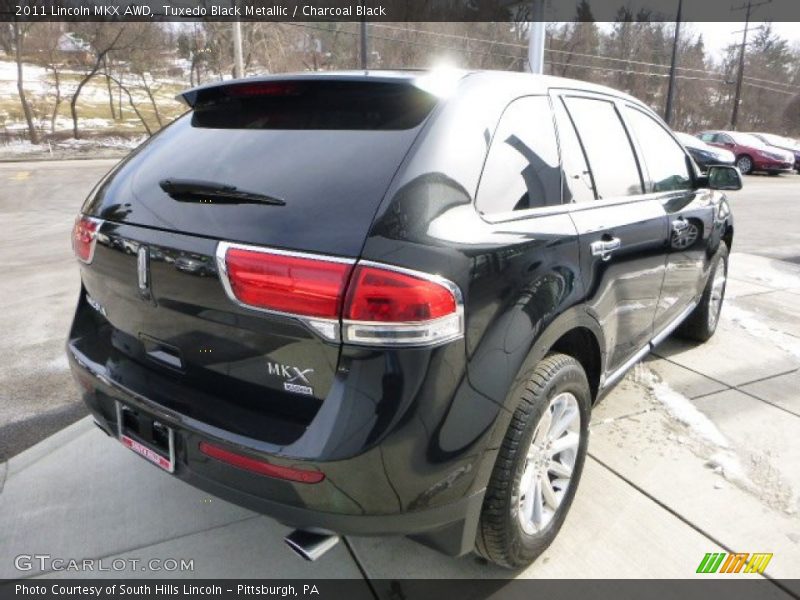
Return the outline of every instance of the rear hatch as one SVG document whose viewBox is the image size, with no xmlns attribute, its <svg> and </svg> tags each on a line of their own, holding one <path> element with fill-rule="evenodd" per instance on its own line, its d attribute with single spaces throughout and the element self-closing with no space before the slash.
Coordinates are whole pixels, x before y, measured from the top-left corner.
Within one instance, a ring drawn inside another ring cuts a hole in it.
<svg viewBox="0 0 800 600">
<path fill-rule="evenodd" d="M 85 296 L 79 308 L 91 315 L 76 321 L 71 340 L 121 384 L 189 416 L 238 434 L 285 445 L 301 434 L 332 386 L 338 360 L 339 341 L 326 339 L 299 319 L 239 306 L 226 292 L 215 255 L 221 242 L 277 249 L 285 254 L 313 253 L 341 260 L 357 258 L 383 195 L 436 101 L 412 85 L 410 79 L 327 78 L 269 79 L 213 85 L 183 94 L 192 110 L 147 142 L 105 178 L 85 204 L 82 214 L 102 220 L 90 264 L 81 265 Z M 166 394 L 165 389 L 183 390 Z"/>
</svg>

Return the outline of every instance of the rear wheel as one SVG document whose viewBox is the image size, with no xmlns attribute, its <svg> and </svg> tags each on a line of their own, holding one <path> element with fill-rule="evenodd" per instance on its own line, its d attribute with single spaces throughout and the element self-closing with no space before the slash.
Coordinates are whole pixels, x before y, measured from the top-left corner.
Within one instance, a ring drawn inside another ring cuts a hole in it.
<svg viewBox="0 0 800 600">
<path fill-rule="evenodd" d="M 575 495 L 587 452 L 587 435 L 591 401 L 591 393 L 584 370 L 575 359 L 567 355 L 554 353 L 547 356 L 538 365 L 523 391 L 498 456 L 484 500 L 476 544 L 476 552 L 495 563 L 510 569 L 527 566 L 550 545 L 561 527 Z"/>
<path fill-rule="evenodd" d="M 746 155 L 740 155 L 736 161 L 736 165 L 739 169 L 742 174 L 750 174 L 753 169 L 753 162 L 750 156 Z"/>
<path fill-rule="evenodd" d="M 721 242 L 720 248 L 716 255 L 706 287 L 699 303 L 694 310 L 676 332 L 682 337 L 701 342 L 705 342 L 713 336 L 718 324 L 725 293 L 727 277 L 729 251 L 725 242 Z"/>
</svg>

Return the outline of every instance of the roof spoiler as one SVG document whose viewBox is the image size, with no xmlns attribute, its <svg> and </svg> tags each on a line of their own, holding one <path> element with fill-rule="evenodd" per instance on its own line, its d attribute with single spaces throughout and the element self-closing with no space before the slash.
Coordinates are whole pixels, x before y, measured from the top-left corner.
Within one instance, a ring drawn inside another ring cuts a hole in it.
<svg viewBox="0 0 800 600">
<path fill-rule="evenodd" d="M 462 78 L 468 73 L 458 69 L 435 69 L 431 71 L 418 71 L 396 72 L 392 74 L 377 72 L 323 72 L 265 76 L 214 82 L 186 90 L 175 97 L 192 109 L 200 102 L 223 96 L 241 96 L 292 95 L 301 93 L 303 86 L 319 82 L 343 81 L 385 83 L 413 85 L 436 96 L 445 95 Z"/>
</svg>

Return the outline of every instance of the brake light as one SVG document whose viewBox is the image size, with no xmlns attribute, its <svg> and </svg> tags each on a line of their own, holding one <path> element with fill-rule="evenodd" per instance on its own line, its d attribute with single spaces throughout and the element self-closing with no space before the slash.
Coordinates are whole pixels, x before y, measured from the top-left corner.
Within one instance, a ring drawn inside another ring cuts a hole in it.
<svg viewBox="0 0 800 600">
<path fill-rule="evenodd" d="M 260 475 L 302 483 L 317 483 L 323 480 L 326 475 L 319 471 L 280 466 L 236 453 L 206 442 L 199 442 L 199 451 L 209 457 L 226 463 L 235 467 L 256 473 Z"/>
<path fill-rule="evenodd" d="M 264 250 L 227 244 L 220 244 L 222 256 L 220 267 L 227 275 L 230 294 L 240 303 L 251 307 L 298 316 L 339 319 L 346 284 L 352 268 L 352 262 L 298 254 Z"/>
<path fill-rule="evenodd" d="M 88 264 L 92 261 L 96 243 L 97 233 L 102 222 L 100 220 L 88 217 L 79 214 L 75 221 L 72 234 L 72 244 L 73 250 L 77 258 L 83 262 Z"/>
<path fill-rule="evenodd" d="M 225 90 L 226 94 L 233 97 L 276 96 L 287 96 L 296 95 L 300 93 L 302 87 L 297 84 L 289 82 L 263 82 L 261 83 L 248 83 L 232 85 Z"/>
<path fill-rule="evenodd" d="M 420 346 L 433 345 L 461 337 L 464 331 L 463 306 L 460 291 L 454 284 L 442 278 L 410 270 L 364 261 L 354 266 L 354 260 L 264 249 L 223 242 L 218 245 L 217 260 L 222 282 L 229 297 L 243 306 L 299 318 L 330 341 L 344 341 L 352 344 L 386 346 Z"/>
<path fill-rule="evenodd" d="M 463 336 L 463 314 L 460 291 L 454 284 L 443 279 L 412 271 L 371 263 L 362 263 L 356 265 L 347 294 L 343 316 L 343 337 L 346 342 L 373 345 L 431 345 Z"/>
</svg>

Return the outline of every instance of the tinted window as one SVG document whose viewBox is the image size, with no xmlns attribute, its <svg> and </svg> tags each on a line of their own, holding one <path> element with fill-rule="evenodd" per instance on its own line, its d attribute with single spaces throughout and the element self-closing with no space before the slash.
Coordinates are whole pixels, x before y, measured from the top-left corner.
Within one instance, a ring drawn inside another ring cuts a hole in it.
<svg viewBox="0 0 800 600">
<path fill-rule="evenodd" d="M 215 87 L 198 91 L 192 115 L 192 126 L 205 128 L 230 129 L 402 130 L 416 127 L 430 112 L 436 102 L 435 97 L 417 88 L 407 84 L 349 81 L 288 81 L 253 82 Z"/>
<path fill-rule="evenodd" d="M 572 97 L 565 100 L 585 150 L 595 183 L 598 198 L 608 198 L 638 194 L 642 193 L 641 182 L 637 165 L 629 139 L 613 103 L 602 100 Z"/>
<path fill-rule="evenodd" d="M 633 133 L 639 144 L 647 169 L 649 180 L 646 187 L 648 191 L 658 192 L 691 189 L 692 182 L 684 152 L 680 146 L 660 124 L 648 115 L 634 108 L 626 108 L 626 113 Z"/>
<path fill-rule="evenodd" d="M 561 175 L 556 138 L 548 97 L 526 97 L 514 101 L 505 110 L 493 139 L 481 179 L 477 200 L 477 209 L 484 214 L 499 213 L 522 210 L 561 203 Z"/>
<path fill-rule="evenodd" d="M 565 203 L 590 201 L 595 199 L 593 183 L 587 162 L 583 151 L 571 120 L 560 98 L 554 105 L 563 173 L 565 185 L 563 186 L 564 198 Z"/>
</svg>

